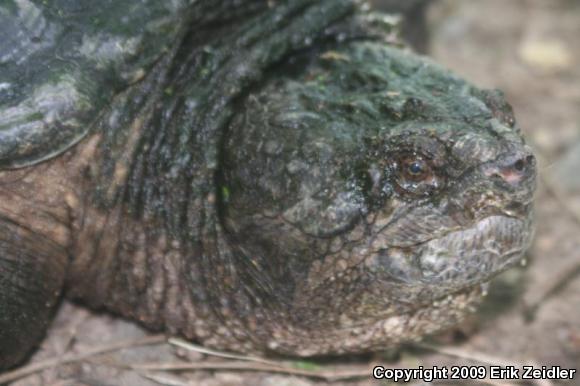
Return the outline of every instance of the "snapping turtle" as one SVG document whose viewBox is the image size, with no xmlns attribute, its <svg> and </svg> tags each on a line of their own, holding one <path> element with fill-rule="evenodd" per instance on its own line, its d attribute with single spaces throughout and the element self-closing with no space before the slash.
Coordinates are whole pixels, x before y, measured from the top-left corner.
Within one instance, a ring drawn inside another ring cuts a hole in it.
<svg viewBox="0 0 580 386">
<path fill-rule="evenodd" d="M 162 330 L 223 349 L 308 356 L 373 350 L 411 340 L 456 323 L 482 296 L 482 284 L 520 259 L 531 239 L 535 161 L 515 122 L 512 110 L 500 92 L 478 89 L 434 63 L 390 43 L 389 19 L 361 8 L 355 0 L 180 0 L 170 1 L 10 0 L 0 3 L 0 368 L 16 364 L 40 341 L 59 298 L 63 296 L 134 319 L 151 329 Z"/>
</svg>

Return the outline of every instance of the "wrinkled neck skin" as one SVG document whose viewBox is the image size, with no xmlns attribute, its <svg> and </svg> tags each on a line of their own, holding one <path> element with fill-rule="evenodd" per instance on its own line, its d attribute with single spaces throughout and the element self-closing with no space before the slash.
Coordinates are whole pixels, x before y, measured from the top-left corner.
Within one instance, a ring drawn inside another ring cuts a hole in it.
<svg viewBox="0 0 580 386">
<path fill-rule="evenodd" d="M 310 355 L 368 351 L 412 340 L 458 322 L 481 297 L 481 285 L 518 260 L 530 242 L 535 163 L 516 126 L 510 108 L 499 93 L 478 90 L 427 60 L 388 45 L 371 25 L 363 27 L 351 1 L 298 1 L 259 12 L 242 26 L 183 37 L 142 81 L 117 95 L 90 136 L 64 155 L 40 166 L 67 178 L 50 179 L 59 210 L 67 214 L 64 233 L 50 236 L 66 247 L 70 258 L 66 282 L 66 295 L 137 320 L 151 328 L 165 330 L 222 349 Z M 408 174 L 418 159 L 422 173 Z"/>
</svg>

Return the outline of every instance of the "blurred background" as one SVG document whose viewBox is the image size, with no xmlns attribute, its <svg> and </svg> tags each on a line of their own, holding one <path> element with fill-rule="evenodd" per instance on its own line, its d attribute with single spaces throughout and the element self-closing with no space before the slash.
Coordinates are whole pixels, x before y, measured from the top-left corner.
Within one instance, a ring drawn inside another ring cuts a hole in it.
<svg viewBox="0 0 580 386">
<path fill-rule="evenodd" d="M 180 372 L 138 371 L 128 370 L 119 364 L 151 362 L 162 363 L 216 361 L 220 358 L 161 344 L 145 347 L 128 344 L 127 348 L 66 365 L 45 362 L 88 351 L 129 339 L 141 339 L 148 334 L 135 325 L 106 315 L 97 315 L 69 303 L 63 305 L 40 352 L 35 355 L 34 362 L 44 364 L 43 370 L 16 381 L 12 385 L 200 385 L 204 386 L 247 385 L 266 386 L 365 385 L 389 384 L 370 379 L 372 364 L 409 368 L 490 363 L 498 364 L 559 366 L 580 369 L 580 0 L 372 0 L 374 8 L 401 11 L 408 21 L 403 29 L 403 34 L 413 47 L 481 87 L 502 89 L 513 106 L 519 123 L 541 162 L 536 206 L 537 226 L 535 242 L 528 254 L 527 265 L 510 270 L 493 282 L 485 303 L 475 315 L 456 328 L 433 338 L 426 344 L 389 352 L 353 357 L 291 363 L 296 371 L 316 371 L 328 376 L 306 377 L 298 374 L 232 370 Z M 501 381 L 486 380 L 481 382 L 469 381 L 464 384 L 507 384 Z M 535 381 L 527 384 L 550 385 L 560 382 Z M 566 384 L 580 385 L 580 374 Z M 339 377 L 346 372 L 357 376 L 349 378 Z"/>
</svg>

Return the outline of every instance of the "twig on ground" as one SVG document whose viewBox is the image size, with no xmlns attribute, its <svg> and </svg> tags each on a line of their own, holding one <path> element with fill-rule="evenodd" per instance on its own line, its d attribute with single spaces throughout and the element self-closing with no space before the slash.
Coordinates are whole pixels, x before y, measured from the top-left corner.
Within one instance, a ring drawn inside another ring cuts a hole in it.
<svg viewBox="0 0 580 386">
<path fill-rule="evenodd" d="M 346 381 L 358 378 L 370 378 L 372 375 L 373 365 L 358 366 L 349 370 L 338 370 L 334 369 L 322 370 L 306 370 L 293 368 L 285 364 L 272 365 L 242 361 L 215 362 L 209 361 L 204 362 L 188 363 L 149 363 L 129 365 L 126 367 L 140 373 L 143 371 L 176 371 L 217 370 L 250 371 L 275 373 L 287 375 L 298 376 L 330 382 Z M 509 386 L 509 384 L 502 383 L 490 379 L 474 380 L 473 381 L 493 386 Z M 391 365 L 390 368 L 403 368 L 397 365 Z"/>
<path fill-rule="evenodd" d="M 198 352 L 210 356 L 228 359 L 228 361 L 203 361 L 199 362 L 153 363 L 126 364 L 118 363 L 103 363 L 97 360 L 91 362 L 135 371 L 141 375 L 161 384 L 171 385 L 181 382 L 181 380 L 165 378 L 149 373 L 153 371 L 170 371 L 223 370 L 267 372 L 299 376 L 328 381 L 337 381 L 372 376 L 372 365 L 353 366 L 351 369 L 339 371 L 335 369 L 321 370 L 307 370 L 293 367 L 292 362 L 288 362 L 267 360 L 259 357 L 247 356 L 213 350 L 192 344 L 177 338 L 169 338 L 168 343 L 188 350 Z"/>
<path fill-rule="evenodd" d="M 127 365 L 128 368 L 138 371 L 173 371 L 196 370 L 226 370 L 249 371 L 267 372 L 301 376 L 328 381 L 337 381 L 355 378 L 368 377 L 372 377 L 372 367 L 366 365 L 350 370 L 344 370 L 340 371 L 334 370 L 305 370 L 293 368 L 288 365 L 282 363 L 276 364 L 268 364 L 243 361 L 230 361 L 220 362 L 204 361 L 206 362 L 186 363 L 150 363 Z"/>
<path fill-rule="evenodd" d="M 229 359 L 233 359 L 237 360 L 254 362 L 259 363 L 275 366 L 279 366 L 281 364 L 279 362 L 268 360 L 258 357 L 248 356 L 229 353 L 213 350 L 193 344 L 178 338 L 169 338 L 168 343 L 175 346 L 188 350 L 211 356 L 219 357 Z"/>
<path fill-rule="evenodd" d="M 191 384 L 186 381 L 173 376 L 168 376 L 167 374 L 163 374 L 141 373 L 139 371 L 139 375 L 156 383 L 166 386 L 188 386 Z"/>
<path fill-rule="evenodd" d="M 70 353 L 64 356 L 37 362 L 31 364 L 0 375 L 0 384 L 11 382 L 28 375 L 33 374 L 57 365 L 82 361 L 90 357 L 114 351 L 136 347 L 164 343 L 166 340 L 165 336 L 156 335 L 134 340 L 118 342 L 106 345 L 81 353 Z"/>
</svg>

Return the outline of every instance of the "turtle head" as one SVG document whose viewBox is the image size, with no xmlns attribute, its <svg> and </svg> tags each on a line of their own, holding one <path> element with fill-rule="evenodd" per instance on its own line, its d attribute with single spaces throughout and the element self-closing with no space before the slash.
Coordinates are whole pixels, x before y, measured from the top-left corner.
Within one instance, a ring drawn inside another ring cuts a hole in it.
<svg viewBox="0 0 580 386">
<path fill-rule="evenodd" d="M 277 77 L 246 98 L 242 111 L 233 119 L 223 151 L 223 171 L 220 177 L 222 221 L 230 236 L 271 288 L 290 315 L 284 323 L 291 323 L 294 331 L 290 338 L 278 338 L 272 345 L 286 351 L 306 355 L 330 352 L 360 351 L 415 338 L 455 322 L 478 297 L 479 285 L 516 262 L 530 243 L 536 159 L 523 141 L 510 108 L 499 92 L 479 90 L 425 59 L 380 44 L 355 42 L 345 45 L 338 51 L 329 51 L 295 61 L 287 77 Z M 299 343 L 297 329 L 309 337 Z"/>
</svg>

